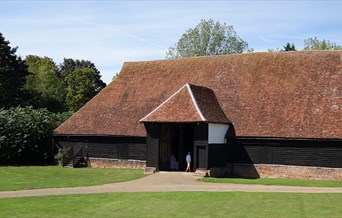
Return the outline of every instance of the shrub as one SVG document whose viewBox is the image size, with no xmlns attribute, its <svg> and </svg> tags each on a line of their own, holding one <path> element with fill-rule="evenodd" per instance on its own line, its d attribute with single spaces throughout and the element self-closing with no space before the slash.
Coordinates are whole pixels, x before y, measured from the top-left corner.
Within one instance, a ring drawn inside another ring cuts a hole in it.
<svg viewBox="0 0 342 218">
<path fill-rule="evenodd" d="M 59 153 L 55 154 L 54 158 L 58 165 L 59 166 L 63 166 L 63 161 L 64 157 L 68 150 L 67 149 L 59 148 L 58 152 Z"/>
<path fill-rule="evenodd" d="M 0 109 L 0 164 L 43 164 L 52 163 L 53 159 L 52 148 L 52 131 L 68 117 L 68 114 L 54 114 L 45 109 L 34 109 L 31 107 L 15 107 L 8 110 Z"/>
</svg>

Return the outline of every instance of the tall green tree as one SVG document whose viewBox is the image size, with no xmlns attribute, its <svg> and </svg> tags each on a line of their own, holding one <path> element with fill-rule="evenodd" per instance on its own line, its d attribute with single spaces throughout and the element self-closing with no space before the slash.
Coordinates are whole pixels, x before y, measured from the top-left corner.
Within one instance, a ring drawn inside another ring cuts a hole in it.
<svg viewBox="0 0 342 218">
<path fill-rule="evenodd" d="M 198 25 L 194 28 L 189 29 L 182 35 L 177 44 L 169 48 L 166 54 L 166 58 L 172 59 L 176 58 L 180 58 L 196 56 L 202 56 L 221 55 L 238 53 L 254 51 L 248 48 L 248 43 L 241 39 L 234 30 L 233 26 L 219 23 L 221 22 L 216 22 L 212 19 L 206 20 L 202 19 Z"/>
<path fill-rule="evenodd" d="M 92 69 L 83 67 L 85 68 L 77 68 L 66 76 L 65 80 L 67 84 L 67 94 L 66 98 L 67 104 L 70 109 L 74 111 L 76 111 L 79 109 L 87 102 L 98 93 L 94 85 L 95 82 L 97 77 L 97 73 Z"/>
<path fill-rule="evenodd" d="M 305 39 L 304 42 L 304 50 L 342 50 L 342 46 L 328 40 L 322 39 L 324 40 L 320 40 L 316 37 Z"/>
<path fill-rule="evenodd" d="M 33 73 L 27 77 L 26 88 L 31 94 L 32 98 L 30 104 L 38 108 L 46 108 L 50 111 L 55 112 L 61 112 L 65 110 L 65 100 L 66 88 L 64 82 L 59 75 L 57 66 L 51 58 L 45 57 L 41 57 L 32 55 L 28 55 L 26 59 L 26 64 L 27 62 L 29 72 Z"/>
<path fill-rule="evenodd" d="M 294 43 L 291 43 L 287 42 L 286 45 L 283 46 L 283 50 L 286 51 L 296 51 L 296 49 Z"/>
<path fill-rule="evenodd" d="M 285 45 L 284 44 L 282 49 L 281 47 L 281 49 L 277 47 L 276 49 L 268 49 L 269 52 L 279 52 L 292 51 L 296 51 L 296 49 L 294 43 L 289 43 L 288 41 Z"/>
<path fill-rule="evenodd" d="M 76 59 L 76 60 L 68 58 L 64 58 L 64 60 L 62 64 L 60 66 L 60 74 L 62 78 L 66 78 L 69 74 L 73 72 L 78 68 L 87 68 L 91 69 L 96 73 L 94 83 L 93 85 L 96 92 L 98 92 L 103 89 L 107 85 L 101 80 L 101 76 L 99 71 L 95 66 L 95 64 L 90 61 L 86 60 L 80 60 Z"/>
<path fill-rule="evenodd" d="M 93 63 L 87 60 L 79 60 L 69 59 L 65 58 L 63 62 L 60 66 L 60 70 L 59 71 L 60 75 L 64 80 L 66 87 L 67 96 L 66 97 L 66 103 L 70 111 L 71 110 L 76 111 L 105 87 L 106 85 L 101 79 L 100 73 Z"/>
<path fill-rule="evenodd" d="M 0 108 L 8 108 L 12 106 L 22 105 L 25 104 L 25 101 L 27 94 L 25 91 L 24 87 L 26 80 L 26 78 L 29 74 L 25 61 L 16 55 L 17 48 L 11 48 L 9 45 L 9 41 L 6 41 L 1 32 L 0 35 Z"/>
</svg>

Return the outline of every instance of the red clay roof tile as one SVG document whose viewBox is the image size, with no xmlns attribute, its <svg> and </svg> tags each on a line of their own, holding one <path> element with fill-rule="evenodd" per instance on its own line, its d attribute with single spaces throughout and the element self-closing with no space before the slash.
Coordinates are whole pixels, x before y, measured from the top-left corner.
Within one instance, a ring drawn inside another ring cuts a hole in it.
<svg viewBox="0 0 342 218">
<path fill-rule="evenodd" d="M 70 118 L 53 132 L 54 134 L 67 135 L 104 135 L 127 136 L 147 136 L 143 124 L 138 122 L 186 83 L 190 83 L 209 88 L 213 90 L 224 113 L 234 125 L 237 136 L 309 138 L 342 138 L 342 51 L 300 51 L 298 52 L 270 53 L 252 53 L 235 55 L 200 57 L 170 60 L 125 63 L 118 78 L 110 84 Z"/>
<path fill-rule="evenodd" d="M 193 85 L 187 83 L 150 113 L 140 120 L 140 122 L 183 122 L 181 123 L 190 122 L 201 122 L 224 123 L 229 123 L 229 121 L 220 107 L 220 106 L 213 91 L 207 88 Z"/>
</svg>

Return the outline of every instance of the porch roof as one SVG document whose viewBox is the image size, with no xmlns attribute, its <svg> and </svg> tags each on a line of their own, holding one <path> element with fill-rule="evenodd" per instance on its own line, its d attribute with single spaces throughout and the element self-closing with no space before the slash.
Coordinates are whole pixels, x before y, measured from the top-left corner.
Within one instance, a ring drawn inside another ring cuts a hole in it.
<svg viewBox="0 0 342 218">
<path fill-rule="evenodd" d="M 142 122 L 171 122 L 175 123 L 179 122 L 183 123 L 190 122 L 200 122 L 223 123 L 230 123 L 229 119 L 226 116 L 221 108 L 213 90 L 208 88 L 194 85 L 187 83 L 148 114 L 139 121 Z"/>
</svg>

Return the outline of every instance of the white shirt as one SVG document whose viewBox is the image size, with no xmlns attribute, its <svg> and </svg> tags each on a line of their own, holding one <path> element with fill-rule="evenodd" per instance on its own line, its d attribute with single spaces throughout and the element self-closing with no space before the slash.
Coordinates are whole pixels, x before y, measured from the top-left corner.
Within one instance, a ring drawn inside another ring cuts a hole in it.
<svg viewBox="0 0 342 218">
<path fill-rule="evenodd" d="M 186 161 L 189 162 L 191 162 L 191 157 L 189 153 L 186 157 Z"/>
</svg>

